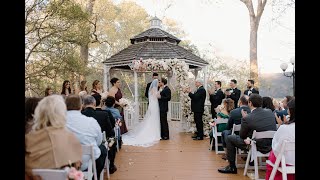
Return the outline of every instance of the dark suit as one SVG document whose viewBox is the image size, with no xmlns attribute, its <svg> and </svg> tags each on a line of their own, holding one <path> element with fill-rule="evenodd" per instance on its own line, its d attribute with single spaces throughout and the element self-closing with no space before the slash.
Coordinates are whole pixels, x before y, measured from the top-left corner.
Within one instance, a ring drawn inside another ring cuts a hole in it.
<svg viewBox="0 0 320 180">
<path fill-rule="evenodd" d="M 167 119 L 168 105 L 168 101 L 172 100 L 171 99 L 171 91 L 169 87 L 167 86 L 166 85 L 160 93 L 161 98 L 158 99 L 159 106 L 160 110 L 160 117 L 161 133 L 161 137 L 162 139 L 169 138 L 169 129 Z"/>
<path fill-rule="evenodd" d="M 233 124 L 239 125 L 240 124 L 241 124 L 242 115 L 241 112 L 242 109 L 248 113 L 252 113 L 251 112 L 250 108 L 246 105 L 241 106 L 231 111 L 229 117 L 226 127 L 226 129 L 222 132 L 222 136 L 221 138 L 224 149 L 226 146 L 225 140 L 227 136 L 231 134 L 233 126 Z"/>
<path fill-rule="evenodd" d="M 94 110 L 93 108 L 89 107 L 88 107 L 81 111 L 82 114 L 88 117 L 92 117 L 97 120 L 97 121 L 101 128 L 102 132 L 105 131 L 106 133 L 106 137 L 114 137 L 115 133 L 111 121 L 113 120 L 109 117 L 113 117 L 110 111 L 109 112 L 109 113 L 103 110 L 100 109 L 102 108 L 96 108 L 99 110 Z M 114 162 L 117 150 L 116 147 L 116 143 L 109 149 L 111 150 L 107 151 L 105 146 L 102 143 L 99 147 L 101 151 L 101 156 L 97 159 L 96 160 L 97 173 L 99 173 L 103 170 L 107 153 L 108 153 L 108 158 L 110 161 L 110 167 L 114 167 Z"/>
<path fill-rule="evenodd" d="M 196 124 L 197 131 L 197 135 L 199 138 L 203 138 L 203 124 L 202 117 L 204 110 L 204 105 L 206 97 L 206 91 L 203 86 L 201 86 L 195 91 L 197 92 L 191 93 L 190 91 L 189 96 L 191 99 L 191 109 L 193 113 L 194 111 L 194 120 Z"/>
<path fill-rule="evenodd" d="M 148 98 L 148 97 L 149 93 L 148 95 L 149 88 L 151 84 L 151 82 L 149 82 L 146 87 L 145 93 L 145 97 Z"/>
<path fill-rule="evenodd" d="M 115 135 L 115 133 L 111 121 L 110 116 L 107 111 L 101 110 L 94 110 L 93 108 L 89 107 L 88 107 L 83 110 L 80 112 L 84 115 L 95 118 L 100 126 L 102 132 L 105 131 L 107 137 L 114 137 Z M 112 118 L 112 115 L 111 116 Z"/>
<path fill-rule="evenodd" d="M 240 90 L 237 88 L 235 88 L 231 94 L 232 95 L 227 95 L 226 98 L 231 98 L 234 102 L 234 108 L 237 108 L 238 106 L 238 101 L 241 95 L 241 90 Z M 230 88 L 228 89 L 226 90 L 229 91 L 232 89 Z"/>
<path fill-rule="evenodd" d="M 213 94 L 210 95 L 211 108 L 212 118 L 215 118 L 216 117 L 216 113 L 214 109 L 219 105 L 223 102 L 222 101 L 225 97 L 225 95 L 221 89 L 216 90 Z"/>
<path fill-rule="evenodd" d="M 231 135 L 227 136 L 226 140 L 227 152 L 227 157 L 230 162 L 234 162 L 235 160 L 235 155 L 236 151 L 235 147 L 239 147 L 239 148 L 244 150 L 247 149 L 247 145 L 244 143 L 244 139 L 248 138 L 247 137 L 251 138 L 254 130 L 258 132 L 263 131 L 268 131 L 270 130 L 275 131 L 277 130 L 275 121 L 274 120 L 274 115 L 270 109 L 267 109 L 259 107 L 254 110 L 244 118 L 242 118 L 241 127 L 239 135 Z M 272 139 L 258 139 L 256 142 L 257 146 L 257 150 L 263 153 L 268 153 L 271 149 Z"/>
<path fill-rule="evenodd" d="M 244 91 L 244 94 L 249 96 L 251 93 L 259 94 L 259 91 L 257 89 L 253 88 L 251 89 L 253 90 L 248 89 Z M 249 94 L 249 92 L 250 92 L 250 93 Z"/>
</svg>

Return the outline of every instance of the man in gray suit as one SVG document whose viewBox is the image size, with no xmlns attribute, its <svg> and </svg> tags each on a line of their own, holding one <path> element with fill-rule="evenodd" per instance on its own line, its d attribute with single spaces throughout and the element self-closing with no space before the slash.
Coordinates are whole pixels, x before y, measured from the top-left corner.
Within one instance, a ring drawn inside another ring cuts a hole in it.
<svg viewBox="0 0 320 180">
<path fill-rule="evenodd" d="M 251 94 L 249 98 L 248 104 L 251 110 L 251 114 L 248 114 L 242 110 L 242 116 L 243 116 L 241 124 L 240 135 L 230 135 L 225 139 L 226 143 L 227 151 L 227 158 L 229 162 L 229 165 L 223 168 L 217 169 L 221 173 L 228 173 L 237 174 L 237 169 L 235 163 L 236 151 L 236 147 L 237 147 L 243 150 L 249 150 L 248 147 L 249 147 L 244 141 L 247 137 L 252 138 L 253 131 L 256 130 L 257 132 L 266 131 L 277 131 L 276 126 L 275 117 L 271 110 L 262 108 L 262 97 L 258 94 Z M 256 142 L 257 150 L 263 153 L 268 153 L 271 149 L 272 139 L 258 139 Z"/>
</svg>

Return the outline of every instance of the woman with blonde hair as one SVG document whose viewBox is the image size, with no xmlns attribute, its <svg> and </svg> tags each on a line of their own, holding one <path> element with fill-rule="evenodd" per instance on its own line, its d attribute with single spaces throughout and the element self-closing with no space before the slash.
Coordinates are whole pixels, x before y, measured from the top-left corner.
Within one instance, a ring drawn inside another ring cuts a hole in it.
<svg viewBox="0 0 320 180">
<path fill-rule="evenodd" d="M 79 167 L 79 163 L 81 162 L 82 158 L 82 149 L 81 145 L 79 141 L 73 133 L 67 130 L 66 125 L 66 111 L 67 113 L 66 105 L 63 98 L 59 95 L 51 95 L 42 99 L 38 104 L 35 110 L 34 117 L 34 124 L 32 128 L 31 132 L 25 135 L 25 163 L 26 173 L 30 175 L 32 169 L 52 169 L 61 168 L 72 163 Z"/>
</svg>

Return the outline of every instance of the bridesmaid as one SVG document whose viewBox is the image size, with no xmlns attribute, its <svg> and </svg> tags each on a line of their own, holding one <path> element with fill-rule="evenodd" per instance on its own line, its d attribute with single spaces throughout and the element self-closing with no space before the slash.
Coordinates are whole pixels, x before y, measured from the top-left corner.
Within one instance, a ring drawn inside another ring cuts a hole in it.
<svg viewBox="0 0 320 180">
<path fill-rule="evenodd" d="M 66 80 L 63 82 L 61 94 L 62 95 L 69 96 L 67 95 L 71 94 L 72 90 L 71 92 L 70 81 L 68 80 Z"/>
<path fill-rule="evenodd" d="M 121 99 L 123 95 L 120 89 L 121 84 L 119 79 L 115 77 L 110 80 L 110 81 L 112 85 L 109 92 L 109 96 L 113 96 L 115 99 L 116 100 L 115 105 L 114 107 L 118 109 L 119 109 L 120 113 L 122 117 L 122 126 L 120 126 L 121 134 L 128 132 L 124 119 L 124 113 L 122 105 L 119 103 L 119 99 Z"/>
</svg>

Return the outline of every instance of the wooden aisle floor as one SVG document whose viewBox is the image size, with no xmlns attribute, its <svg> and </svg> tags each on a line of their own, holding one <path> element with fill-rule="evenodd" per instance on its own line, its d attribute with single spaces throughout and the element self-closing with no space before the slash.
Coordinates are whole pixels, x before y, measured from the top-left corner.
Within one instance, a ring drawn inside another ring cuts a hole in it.
<svg viewBox="0 0 320 180">
<path fill-rule="evenodd" d="M 115 173 L 110 175 L 110 179 L 115 180 L 215 180 L 213 179 L 222 180 L 249 180 L 250 178 L 246 176 L 243 176 L 243 168 L 238 168 L 238 174 L 222 174 L 216 170 L 229 164 L 221 158 L 221 155 L 217 155 L 214 151 L 209 151 L 209 139 L 206 138 L 201 141 L 192 140 L 190 133 L 182 133 L 176 132 L 180 122 L 174 121 L 169 122 L 170 134 L 170 140 L 162 141 L 155 145 L 147 148 L 141 147 L 127 146 L 123 145 L 121 149 L 117 154 L 115 162 L 117 169 Z M 264 177 L 264 172 L 259 171 L 260 178 Z"/>
</svg>

